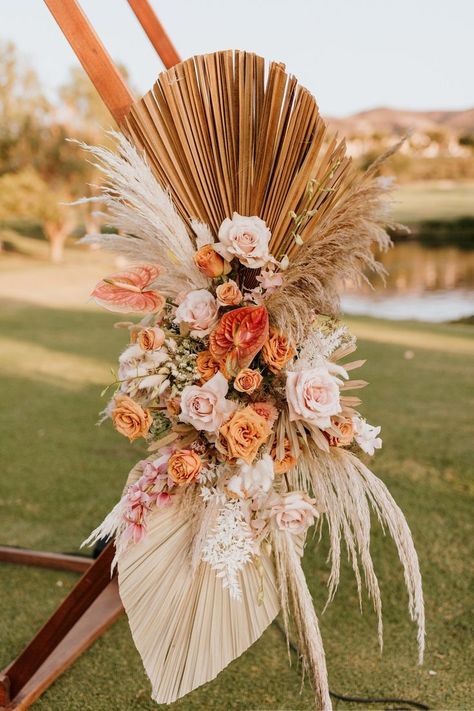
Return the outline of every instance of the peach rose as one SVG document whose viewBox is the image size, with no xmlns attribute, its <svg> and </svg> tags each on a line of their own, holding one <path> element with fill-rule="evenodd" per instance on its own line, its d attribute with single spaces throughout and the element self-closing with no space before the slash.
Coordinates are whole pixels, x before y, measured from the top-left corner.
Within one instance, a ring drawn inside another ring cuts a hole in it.
<svg viewBox="0 0 474 711">
<path fill-rule="evenodd" d="M 340 395 L 339 386 L 343 383 L 335 374 L 340 374 L 347 378 L 347 373 L 343 368 L 334 364 L 328 364 L 328 366 L 321 366 L 301 371 L 287 373 L 286 394 L 290 417 L 290 421 L 301 420 L 321 429 L 328 429 L 331 425 L 331 416 L 341 413 Z"/>
<path fill-rule="evenodd" d="M 242 459 L 249 465 L 254 459 L 260 447 L 267 439 L 271 431 L 267 421 L 262 417 L 251 407 L 248 406 L 240 410 L 237 410 L 231 418 L 221 426 L 219 433 L 220 442 L 229 459 Z"/>
<path fill-rule="evenodd" d="M 284 443 L 284 455 L 282 460 L 277 458 L 277 445 L 276 440 L 273 446 L 271 452 L 271 456 L 274 461 L 274 470 L 276 474 L 282 474 L 286 473 L 290 470 L 296 465 L 297 459 L 294 455 L 289 441 L 285 436 Z"/>
<path fill-rule="evenodd" d="M 211 244 L 207 244 L 199 249 L 194 256 L 194 261 L 199 270 L 209 278 L 216 278 L 228 274 L 231 270 L 231 265 L 219 254 L 215 250 Z"/>
<path fill-rule="evenodd" d="M 228 390 L 228 383 L 224 376 L 218 371 L 208 382 L 201 386 L 194 385 L 186 386 L 181 393 L 181 406 L 180 421 L 191 424 L 197 431 L 216 432 L 224 421 L 234 410 L 237 405 L 225 398 Z"/>
<path fill-rule="evenodd" d="M 184 298 L 176 310 L 174 323 L 184 323 L 189 327 L 191 335 L 195 337 L 203 337 L 209 334 L 216 324 L 218 320 L 218 305 L 213 295 L 207 289 L 200 289 L 189 292 Z"/>
<path fill-rule="evenodd" d="M 296 351 L 289 338 L 273 327 L 269 328 L 269 336 L 262 349 L 262 358 L 272 373 L 276 374 L 295 356 Z"/>
<path fill-rule="evenodd" d="M 168 462 L 168 474 L 172 481 L 179 486 L 183 486 L 191 483 L 196 480 L 202 468 L 202 463 L 201 459 L 197 453 L 189 449 L 179 450 L 172 454 Z"/>
<path fill-rule="evenodd" d="M 233 375 L 240 369 L 248 367 L 255 356 L 261 349 L 268 336 L 268 312 L 264 305 L 259 306 L 246 306 L 230 311 L 222 316 L 217 327 L 211 334 L 209 340 L 209 349 L 214 358 L 220 362 L 224 362 L 226 370 Z"/>
<path fill-rule="evenodd" d="M 171 417 L 177 417 L 180 413 L 181 410 L 180 399 L 179 397 L 175 397 L 167 400 L 166 405 L 167 414 Z"/>
<path fill-rule="evenodd" d="M 252 394 L 261 384 L 263 379 L 261 374 L 257 371 L 249 368 L 245 368 L 239 372 L 234 381 L 234 389 L 241 393 Z"/>
<path fill-rule="evenodd" d="M 209 350 L 206 350 L 199 353 L 196 360 L 196 367 L 201 377 L 201 382 L 206 382 L 216 374 L 219 370 L 219 363 L 214 359 Z"/>
<path fill-rule="evenodd" d="M 254 402 L 249 405 L 268 422 L 271 429 L 278 418 L 278 411 L 273 402 L 269 401 L 261 401 L 257 402 Z"/>
<path fill-rule="evenodd" d="M 271 514 L 274 518 L 278 528 L 293 534 L 297 534 L 304 533 L 314 522 L 315 518 L 319 518 L 319 513 L 315 507 L 316 500 L 309 498 L 307 494 L 303 492 L 294 491 L 280 495 L 273 503 L 271 509 Z"/>
<path fill-rule="evenodd" d="M 234 211 L 232 219 L 226 218 L 219 228 L 218 236 L 220 244 L 216 244 L 215 248 L 223 258 L 230 261 L 235 257 L 245 266 L 254 269 L 265 266 L 271 258 L 268 247 L 271 233 L 264 221 L 256 216 L 242 216 Z"/>
<path fill-rule="evenodd" d="M 329 442 L 330 446 L 344 447 L 350 445 L 354 438 L 355 431 L 353 423 L 351 419 L 332 418 L 332 425 L 338 430 L 340 434 L 335 434 L 331 432 L 326 432 L 325 434 Z"/>
<path fill-rule="evenodd" d="M 132 441 L 145 436 L 148 432 L 152 423 L 152 417 L 148 409 L 144 409 L 131 398 L 126 395 L 120 394 L 115 396 L 114 401 L 114 407 L 111 412 L 112 421 L 117 431 L 127 437 Z"/>
<path fill-rule="evenodd" d="M 216 289 L 216 295 L 218 303 L 222 306 L 238 306 L 242 301 L 243 296 L 236 282 L 230 279 L 226 282 L 219 285 Z"/>
<path fill-rule="evenodd" d="M 157 326 L 153 328 L 147 328 L 140 330 L 136 338 L 136 341 L 143 350 L 155 350 L 160 348 L 163 344 L 165 340 L 165 334 L 163 330 Z"/>
</svg>

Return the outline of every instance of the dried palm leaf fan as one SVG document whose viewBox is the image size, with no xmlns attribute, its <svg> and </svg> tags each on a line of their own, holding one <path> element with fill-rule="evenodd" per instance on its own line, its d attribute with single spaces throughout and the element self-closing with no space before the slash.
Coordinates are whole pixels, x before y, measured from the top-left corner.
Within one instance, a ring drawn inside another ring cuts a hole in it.
<svg viewBox="0 0 474 711">
<path fill-rule="evenodd" d="M 266 68 L 264 60 L 252 53 L 227 51 L 192 58 L 161 74 L 152 90 L 133 105 L 121 128 L 138 150 L 119 137 L 117 156 L 102 149 L 91 149 L 109 179 L 103 194 L 108 216 L 126 235 L 89 237 L 87 241 L 122 251 L 134 261 L 165 264 L 168 271 L 157 277 L 151 270 L 141 272 L 104 283 L 99 291 L 104 298 L 114 292 L 121 305 L 151 284 L 173 300 L 180 291 L 213 289 L 195 266 L 195 247 L 215 242 L 222 223 L 233 216 L 259 216 L 271 233 L 268 250 L 284 272 L 283 285 L 270 294 L 261 311 L 299 347 L 292 375 L 315 362 L 314 319 L 317 314 L 336 315 L 339 295 L 343 278 L 359 279 L 366 267 L 381 270 L 372 253 L 372 246 L 387 247 L 384 208 L 385 186 L 375 178 L 376 166 L 361 176 L 352 168 L 343 143 L 329 136 L 314 98 L 276 62 Z M 255 641 L 281 609 L 286 623 L 291 609 L 306 668 L 313 684 L 318 708 L 331 708 L 325 661 L 317 620 L 300 562 L 304 539 L 273 527 L 256 555 L 248 553 L 245 565 L 236 573 L 241 599 L 236 601 L 202 551 L 207 537 L 221 519 L 235 514 L 237 502 L 203 498 L 188 487 L 169 509 L 155 508 L 147 516 L 147 538 L 131 546 L 124 536 L 123 499 L 88 540 L 115 535 L 121 595 L 136 644 L 153 687 L 153 699 L 168 704 L 211 679 Z M 280 411 L 264 457 L 274 448 L 276 460 L 283 461 L 288 444 L 296 463 L 274 479 L 286 494 L 306 492 L 321 502 L 329 526 L 331 549 L 330 599 L 334 596 L 339 578 L 341 536 L 345 541 L 361 592 L 361 568 L 381 624 L 380 594 L 369 551 L 371 507 L 393 536 L 404 568 L 412 618 L 418 622 L 421 655 L 424 631 L 423 599 L 417 558 L 407 523 L 384 485 L 349 451 L 327 443 L 341 438 L 341 431 L 315 427 L 290 416 L 280 393 Z M 324 369 L 333 389 L 338 382 L 342 415 L 350 422 L 360 401 L 344 391 L 362 387 L 366 382 L 333 380 L 362 364 L 360 360 L 341 366 L 336 363 L 356 348 L 340 329 L 330 337 L 340 345 L 324 352 Z M 153 445 L 155 450 L 178 441 L 181 448 L 196 442 L 196 431 L 180 423 Z M 246 267 L 240 287 L 254 287 L 259 270 Z M 131 473 L 128 485 L 138 480 L 144 469 L 139 467 Z M 238 542 L 240 553 L 247 550 L 247 533 Z M 304 514 L 315 509 L 303 495 Z M 288 347 L 289 358 L 297 354 Z"/>
</svg>

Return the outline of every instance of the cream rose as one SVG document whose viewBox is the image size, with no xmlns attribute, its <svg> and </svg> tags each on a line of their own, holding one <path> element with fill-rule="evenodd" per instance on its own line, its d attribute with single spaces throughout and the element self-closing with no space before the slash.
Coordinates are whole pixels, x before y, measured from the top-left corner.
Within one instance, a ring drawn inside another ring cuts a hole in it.
<svg viewBox="0 0 474 711">
<path fill-rule="evenodd" d="M 217 323 L 218 319 L 218 305 L 214 296 L 207 289 L 201 289 L 189 292 L 178 307 L 176 311 L 174 322 L 179 324 L 184 323 L 189 327 L 192 336 L 203 337 L 209 334 Z"/>
<path fill-rule="evenodd" d="M 225 259 L 229 261 L 236 257 L 244 266 L 255 269 L 265 266 L 271 259 L 268 248 L 271 233 L 264 221 L 256 216 L 242 216 L 234 212 L 232 218 L 226 218 L 220 227 L 218 234 L 219 244 L 214 244 L 214 249 Z"/>
<path fill-rule="evenodd" d="M 142 350 L 148 351 L 158 349 L 162 346 L 165 340 L 165 333 L 161 328 L 157 327 L 144 328 L 137 334 L 136 341 Z"/>
<path fill-rule="evenodd" d="M 236 408 L 236 404 L 225 399 L 228 389 L 228 381 L 219 371 L 207 382 L 201 386 L 186 386 L 181 393 L 181 412 L 178 418 L 183 422 L 191 424 L 196 430 L 210 432 L 217 432 L 220 427 Z"/>
<path fill-rule="evenodd" d="M 290 421 L 301 420 L 321 429 L 328 429 L 331 425 L 331 416 L 341 412 L 340 395 L 339 387 L 343 382 L 335 376 L 334 371 L 347 375 L 341 367 L 329 363 L 329 367 L 321 366 L 301 371 L 287 373 L 286 388 L 286 395 L 290 416 Z"/>
<path fill-rule="evenodd" d="M 279 496 L 272 504 L 270 513 L 274 517 L 276 525 L 280 530 L 284 530 L 294 534 L 304 533 L 314 523 L 315 519 L 319 517 L 319 513 L 314 505 L 317 501 L 308 497 L 307 493 L 295 491 L 286 493 Z"/>
</svg>

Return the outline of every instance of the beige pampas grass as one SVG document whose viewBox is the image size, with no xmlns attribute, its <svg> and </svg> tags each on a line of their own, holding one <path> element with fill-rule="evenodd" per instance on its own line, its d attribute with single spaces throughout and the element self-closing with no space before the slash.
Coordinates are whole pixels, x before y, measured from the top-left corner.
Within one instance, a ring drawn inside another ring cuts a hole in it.
<svg viewBox="0 0 474 711">
<path fill-rule="evenodd" d="M 133 638 L 152 684 L 152 696 L 159 703 L 170 703 L 212 679 L 228 664 L 256 641 L 278 613 L 280 605 L 276 584 L 273 561 L 263 552 L 258 567 L 250 561 L 240 573 L 241 600 L 234 600 L 214 570 L 208 564 L 201 562 L 194 571 L 191 560 L 194 526 L 187 507 L 177 504 L 167 508 L 154 509 L 147 520 L 148 530 L 147 536 L 139 545 L 130 545 L 121 555 L 118 563 L 120 594 L 128 617 Z"/>
<path fill-rule="evenodd" d="M 330 711 L 332 707 L 329 690 L 324 649 L 313 601 L 306 582 L 300 559 L 301 552 L 297 552 L 295 537 L 291 533 L 275 529 L 272 533 L 272 540 L 275 551 L 275 558 L 277 569 L 280 597 L 286 634 L 289 640 L 289 625 L 290 613 L 296 629 L 299 650 L 302 656 L 303 668 L 310 678 L 315 694 L 315 700 L 316 708 L 322 711 Z"/>
<path fill-rule="evenodd" d="M 82 239 L 83 243 L 97 245 L 105 249 L 120 253 L 135 263 L 160 264 L 164 271 L 157 280 L 157 284 L 164 295 L 174 296 L 183 289 L 207 288 L 208 281 L 199 271 L 194 262 L 195 247 L 188 231 L 188 226 L 177 213 L 168 193 L 157 181 L 150 169 L 143 152 L 136 149 L 122 134 L 110 132 L 115 142 L 115 151 L 104 148 L 80 144 L 93 158 L 96 166 L 104 174 L 105 181 L 100 190 L 100 197 L 87 200 L 99 202 L 105 207 L 99 214 L 107 223 L 119 230 L 121 234 L 91 234 Z"/>
<path fill-rule="evenodd" d="M 374 475 L 356 456 L 344 449 L 331 448 L 330 454 L 312 448 L 300 457 L 297 468 L 293 474 L 298 485 L 313 493 L 327 521 L 329 530 L 331 571 L 329 579 L 329 592 L 328 603 L 333 599 L 339 583 L 341 548 L 341 538 L 345 541 L 350 559 L 356 578 L 360 598 L 362 589 L 361 565 L 368 592 L 378 617 L 379 642 L 382 647 L 382 604 L 379 587 L 370 552 L 371 509 L 374 511 L 382 527 L 388 531 L 394 540 L 403 569 L 409 601 L 410 618 L 416 623 L 420 665 L 423 660 L 425 632 L 425 620 L 421 573 L 411 533 L 405 517 L 383 482 Z"/>
</svg>

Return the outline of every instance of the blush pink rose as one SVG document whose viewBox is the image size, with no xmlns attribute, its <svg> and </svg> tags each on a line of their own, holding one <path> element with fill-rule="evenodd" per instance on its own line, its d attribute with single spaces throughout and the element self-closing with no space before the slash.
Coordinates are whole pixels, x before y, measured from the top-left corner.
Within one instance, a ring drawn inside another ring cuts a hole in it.
<svg viewBox="0 0 474 711">
<path fill-rule="evenodd" d="M 174 323 L 185 323 L 189 327 L 192 336 L 201 337 L 208 335 L 217 323 L 218 319 L 218 305 L 214 296 L 207 289 L 202 289 L 189 292 L 178 307 L 176 311 Z"/>
<path fill-rule="evenodd" d="M 319 517 L 319 513 L 314 505 L 317 501 L 308 497 L 307 493 L 295 491 L 286 493 L 281 495 L 272 502 L 271 513 L 275 520 L 277 526 L 280 530 L 284 530 L 294 534 L 304 533 L 314 523 L 315 519 Z"/>
<path fill-rule="evenodd" d="M 232 218 L 226 218 L 220 227 L 218 234 L 219 243 L 214 245 L 214 249 L 225 259 L 229 261 L 236 257 L 244 266 L 254 269 L 265 266 L 271 259 L 269 252 L 269 242 L 271 233 L 265 222 L 257 216 L 242 216 L 234 212 Z"/>
<path fill-rule="evenodd" d="M 196 430 L 210 432 L 217 432 L 221 425 L 236 409 L 236 404 L 225 399 L 228 389 L 228 383 L 222 373 L 218 372 L 202 386 L 191 385 L 184 388 L 181 395 L 181 411 L 179 417 L 181 421 L 192 425 Z"/>
<path fill-rule="evenodd" d="M 331 424 L 331 416 L 341 412 L 340 395 L 339 386 L 343 383 L 325 365 L 306 370 L 287 373 L 286 388 L 286 395 L 290 416 L 290 421 L 300 420 L 322 429 L 329 428 Z M 336 369 L 347 377 L 344 370 L 339 366 L 330 365 L 332 370 Z"/>
</svg>

